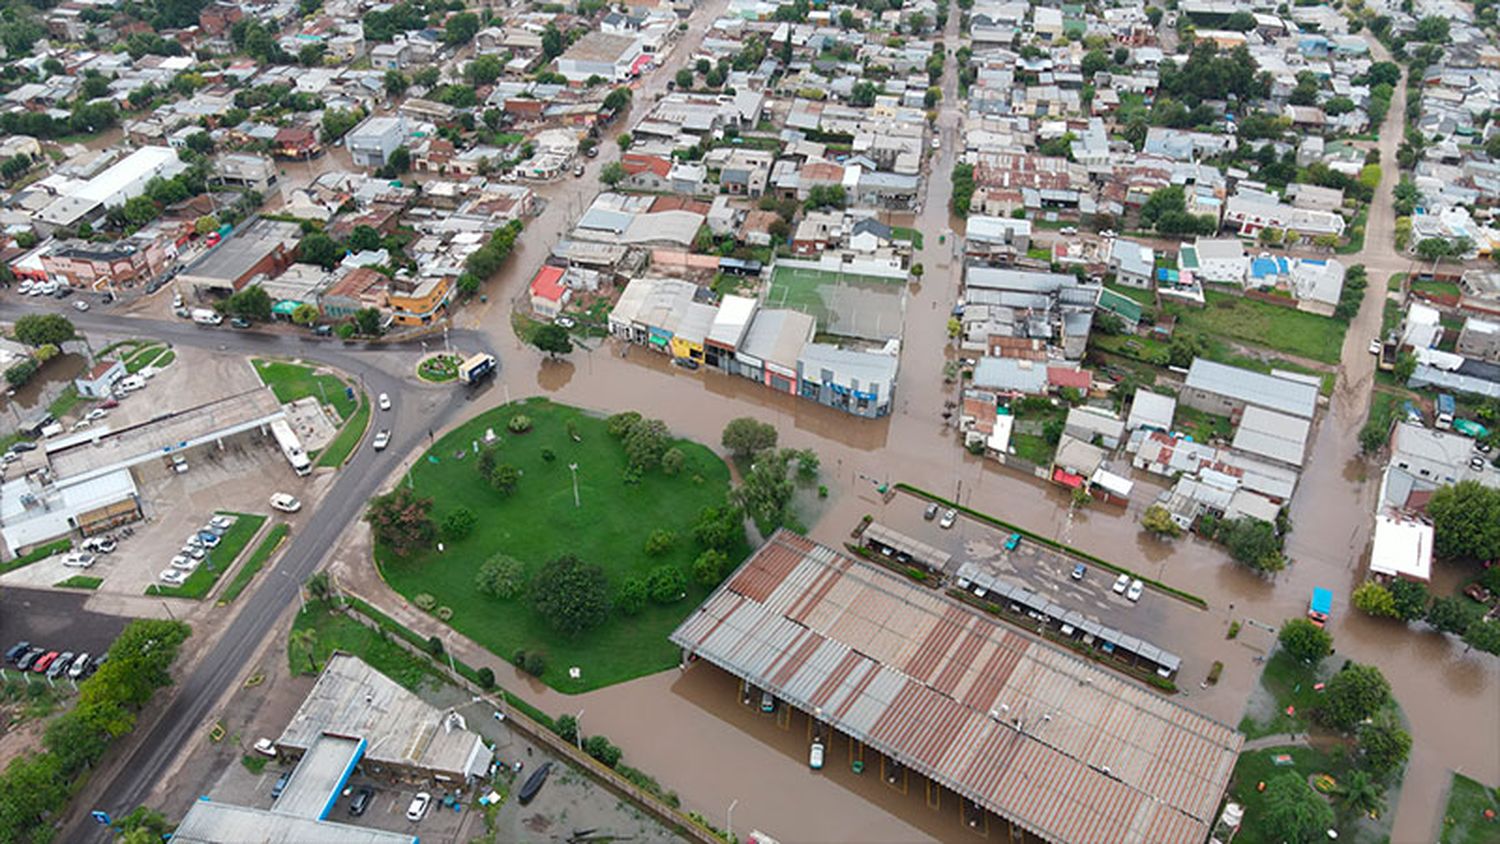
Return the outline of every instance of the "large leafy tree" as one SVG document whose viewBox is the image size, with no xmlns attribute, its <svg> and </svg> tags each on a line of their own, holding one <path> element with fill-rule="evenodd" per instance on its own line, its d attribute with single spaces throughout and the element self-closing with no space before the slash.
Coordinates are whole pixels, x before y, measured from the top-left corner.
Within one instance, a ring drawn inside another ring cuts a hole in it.
<svg viewBox="0 0 1500 844">
<path fill-rule="evenodd" d="M 1318 718 L 1331 727 L 1347 732 L 1352 731 L 1363 721 L 1378 712 L 1390 698 L 1390 685 L 1378 668 L 1368 665 L 1350 664 L 1331 678 L 1326 685 L 1323 702 L 1318 711 Z"/>
<path fill-rule="evenodd" d="M 1263 808 L 1260 823 L 1273 840 L 1296 844 L 1306 844 L 1323 839 L 1326 830 L 1332 826 L 1335 819 L 1333 810 L 1324 798 L 1313 790 L 1300 773 L 1286 771 L 1275 775 L 1268 780 L 1262 801 Z"/>
<path fill-rule="evenodd" d="M 1367 767 L 1377 775 L 1383 777 L 1399 769 L 1406 762 L 1412 743 L 1411 736 L 1392 718 L 1387 716 L 1378 718 L 1368 724 L 1361 725 L 1358 731 L 1358 747 Z"/>
<path fill-rule="evenodd" d="M 1488 560 L 1500 557 L 1500 490 L 1490 489 L 1470 479 L 1436 490 L 1429 501 L 1427 511 L 1434 523 L 1434 549 L 1440 557 L 1448 558 Z"/>
<path fill-rule="evenodd" d="M 387 545 L 398 555 L 404 555 L 416 548 L 430 545 L 436 538 L 436 527 L 431 517 L 432 500 L 418 495 L 406 487 L 402 486 L 383 496 L 378 496 L 372 500 L 365 515 L 366 522 L 370 524 L 377 542 Z"/>
<path fill-rule="evenodd" d="M 739 417 L 730 421 L 723 430 L 720 443 L 737 458 L 747 458 L 761 451 L 773 448 L 777 445 L 777 432 L 774 426 L 750 417 Z"/>
<path fill-rule="evenodd" d="M 1236 560 L 1263 571 L 1277 571 L 1284 567 L 1285 562 L 1281 552 L 1281 542 L 1272 524 L 1259 519 L 1245 517 L 1225 523 L 1220 532 L 1220 537 Z"/>
<path fill-rule="evenodd" d="M 246 287 L 225 299 L 224 310 L 229 314 L 253 320 L 266 321 L 271 319 L 273 303 L 267 291 L 258 283 Z"/>
<path fill-rule="evenodd" d="M 65 317 L 57 314 L 29 314 L 16 319 L 13 331 L 16 339 L 29 346 L 38 347 L 48 344 L 59 345 L 75 337 L 75 329 L 71 321 Z"/>
<path fill-rule="evenodd" d="M 554 629 L 567 635 L 576 635 L 596 627 L 606 619 L 610 609 L 610 588 L 606 574 L 599 566 L 587 563 L 573 555 L 563 555 L 547 563 L 531 580 L 530 587 L 532 605 Z"/>
<path fill-rule="evenodd" d="M 299 245 L 299 259 L 305 262 L 319 265 L 327 269 L 332 269 L 342 257 L 344 253 L 343 247 L 325 233 L 318 231 L 314 231 L 303 237 Z"/>
<path fill-rule="evenodd" d="M 548 353 L 550 357 L 569 354 L 574 348 L 568 330 L 555 323 L 545 323 L 535 329 L 530 340 L 537 349 Z"/>
<path fill-rule="evenodd" d="M 1290 654 L 1299 660 L 1316 664 L 1331 651 L 1332 637 L 1327 631 L 1305 618 L 1294 618 L 1284 623 L 1279 632 L 1278 639 L 1282 647 Z"/>
</svg>

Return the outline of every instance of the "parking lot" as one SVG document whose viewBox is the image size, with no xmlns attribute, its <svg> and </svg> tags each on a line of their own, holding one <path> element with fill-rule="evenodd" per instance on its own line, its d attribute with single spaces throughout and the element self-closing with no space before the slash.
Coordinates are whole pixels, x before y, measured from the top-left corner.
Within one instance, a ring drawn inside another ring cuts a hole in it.
<svg viewBox="0 0 1500 844">
<path fill-rule="evenodd" d="M 1071 575 L 1079 560 L 1022 537 L 1010 551 L 1005 548 L 1011 532 L 960 514 L 951 528 L 941 528 L 939 519 L 925 520 L 926 500 L 902 492 L 880 511 L 878 523 L 952 555 L 943 573 L 951 579 L 967 564 L 998 579 L 1024 587 L 1087 618 L 1149 642 L 1183 658 L 1177 681 L 1184 686 L 1196 685 L 1207 673 L 1216 656 L 1209 649 L 1222 650 L 1224 620 L 1146 585 L 1141 599 L 1134 603 L 1112 589 L 1117 574 L 1086 562 L 1083 577 L 1075 580 Z"/>
<path fill-rule="evenodd" d="M 8 648 L 20 641 L 30 641 L 34 647 L 96 655 L 104 653 L 128 622 L 127 618 L 90 612 L 84 609 L 86 595 L 53 591 L 8 588 L 0 591 L 0 648 Z M 8 672 L 15 669 L 8 664 L 3 667 Z"/>
</svg>

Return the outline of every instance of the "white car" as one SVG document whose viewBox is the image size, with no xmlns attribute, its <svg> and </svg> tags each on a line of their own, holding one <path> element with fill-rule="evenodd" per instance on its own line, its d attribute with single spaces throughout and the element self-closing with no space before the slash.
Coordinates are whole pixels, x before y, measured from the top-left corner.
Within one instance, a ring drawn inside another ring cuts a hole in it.
<svg viewBox="0 0 1500 844">
<path fill-rule="evenodd" d="M 1144 587 L 1143 583 L 1140 579 L 1136 579 L 1131 582 L 1126 596 L 1128 600 L 1135 602 L 1139 601 L 1142 596 Z"/>
<path fill-rule="evenodd" d="M 939 150 L 941 146 L 941 142 L 939 137 L 935 135 L 931 140 L 931 150 Z"/>
<path fill-rule="evenodd" d="M 1116 594 L 1124 594 L 1129 587 L 1131 579 L 1128 575 L 1121 573 L 1114 582 L 1112 588 Z"/>
<path fill-rule="evenodd" d="M 420 821 L 424 816 L 430 805 L 432 798 L 430 794 L 426 792 L 420 792 L 415 796 L 406 813 L 406 816 L 409 821 L 416 822 Z"/>
<path fill-rule="evenodd" d="M 179 293 L 174 293 L 172 304 L 173 308 L 175 309 L 184 307 L 184 301 L 182 295 Z"/>
<path fill-rule="evenodd" d="M 264 755 L 274 758 L 278 755 L 274 744 L 272 740 L 268 738 L 262 738 L 257 740 L 254 746 L 255 751 Z"/>
<path fill-rule="evenodd" d="M 955 524 L 957 515 L 956 510 L 950 508 L 944 512 L 939 522 L 940 528 L 946 529 L 950 528 Z"/>
<path fill-rule="evenodd" d="M 102 408 L 94 408 L 85 415 L 84 419 L 88 421 L 96 421 L 105 417 L 108 416 L 108 411 Z"/>
<path fill-rule="evenodd" d="M 209 524 L 215 528 L 226 529 L 234 524 L 235 518 L 227 515 L 219 514 L 212 517 Z"/>
<path fill-rule="evenodd" d="M 86 301 L 80 300 L 75 300 L 72 307 L 81 312 L 85 312 L 89 310 L 89 305 Z"/>
<path fill-rule="evenodd" d="M 391 411 L 392 403 L 387 393 L 383 392 L 379 394 L 378 401 L 379 406 L 382 411 Z"/>
<path fill-rule="evenodd" d="M 77 552 L 68 554 L 64 559 L 63 564 L 68 567 L 83 568 L 89 568 L 96 562 L 97 558 L 96 554 L 85 552 Z"/>
<path fill-rule="evenodd" d="M 1375 338 L 1370 341 L 1368 348 L 1368 352 L 1373 355 L 1380 355 L 1382 351 L 1382 342 L 1377 338 Z"/>
<path fill-rule="evenodd" d="M 382 451 L 388 446 L 391 435 L 389 429 L 383 429 L 378 432 L 373 441 L 373 448 L 377 451 Z"/>
<path fill-rule="evenodd" d="M 160 580 L 168 584 L 177 585 L 184 583 L 188 576 L 187 572 L 181 571 L 174 569 L 169 569 L 162 572 L 159 577 Z"/>
<path fill-rule="evenodd" d="M 188 556 L 182 555 L 177 555 L 172 558 L 170 565 L 172 568 L 184 571 L 190 571 L 197 567 L 197 561 Z"/>
<path fill-rule="evenodd" d="M 294 513 L 300 510 L 301 506 L 301 502 L 295 497 L 291 495 L 283 493 L 277 493 L 270 497 L 270 506 L 279 511 L 289 513 Z"/>
<path fill-rule="evenodd" d="M 821 741 L 816 741 L 811 744 L 809 759 L 810 769 L 819 770 L 823 767 L 824 761 L 824 746 Z"/>
<path fill-rule="evenodd" d="M 75 432 L 89 428 L 92 424 L 92 420 L 86 419 L 80 419 L 71 426 L 70 431 Z"/>
<path fill-rule="evenodd" d="M 81 678 L 84 673 L 88 668 L 90 661 L 90 653 L 84 652 L 75 657 L 67 673 L 68 677 L 74 680 Z"/>
<path fill-rule="evenodd" d="M 35 286 L 33 282 L 26 279 L 19 284 L 16 291 L 18 295 L 30 295 Z"/>
<path fill-rule="evenodd" d="M 190 557 L 196 560 L 201 560 L 205 558 L 206 552 L 202 547 L 193 545 L 185 545 L 179 552 L 184 556 Z"/>
</svg>

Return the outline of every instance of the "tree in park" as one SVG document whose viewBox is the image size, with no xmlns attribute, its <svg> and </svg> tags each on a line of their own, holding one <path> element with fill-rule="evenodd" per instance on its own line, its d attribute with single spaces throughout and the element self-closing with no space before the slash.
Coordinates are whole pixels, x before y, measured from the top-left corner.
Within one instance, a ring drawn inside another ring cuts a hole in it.
<svg viewBox="0 0 1500 844">
<path fill-rule="evenodd" d="M 649 599 L 649 591 L 645 580 L 637 577 L 626 578 L 621 584 L 616 595 L 616 606 L 625 614 L 629 616 L 635 615 L 643 609 Z"/>
<path fill-rule="evenodd" d="M 329 576 L 325 570 L 310 576 L 303 584 L 314 600 L 321 601 L 327 601 L 332 591 L 332 587 Z"/>
<path fill-rule="evenodd" d="M 399 556 L 404 556 L 415 548 L 431 545 L 435 539 L 437 531 L 430 514 L 433 502 L 430 498 L 421 497 L 405 486 L 400 486 L 391 492 L 372 500 L 365 515 L 366 522 L 370 524 L 377 542 L 388 546 Z"/>
<path fill-rule="evenodd" d="M 658 603 L 673 603 L 685 596 L 687 581 L 685 577 L 677 567 L 670 565 L 662 565 L 650 570 L 646 580 L 646 585 L 652 600 Z"/>
<path fill-rule="evenodd" d="M 602 183 L 609 187 L 613 188 L 625 179 L 627 175 L 623 165 L 617 161 L 611 161 L 603 166 L 600 171 L 599 178 Z"/>
<path fill-rule="evenodd" d="M 1465 597 L 1453 596 L 1441 596 L 1434 600 L 1428 608 L 1425 621 L 1442 633 L 1463 634 L 1480 614 L 1480 610 Z"/>
<path fill-rule="evenodd" d="M 695 560 L 693 564 L 693 576 L 700 584 L 710 587 L 717 585 L 723 577 L 729 565 L 729 559 L 725 553 L 716 549 L 711 548 L 702 552 Z"/>
<path fill-rule="evenodd" d="M 260 284 L 252 284 L 229 296 L 224 303 L 224 310 L 231 315 L 258 321 L 267 321 L 271 319 L 273 303 L 268 292 Z"/>
<path fill-rule="evenodd" d="M 1476 648 L 1489 654 L 1500 655 L 1500 621 L 1485 619 L 1481 618 L 1472 622 L 1464 632 L 1463 639 L 1468 648 Z"/>
<path fill-rule="evenodd" d="M 764 530 L 773 530 L 785 524 L 790 515 L 788 508 L 795 488 L 788 476 L 790 459 L 796 454 L 792 450 L 784 449 L 780 451 L 766 451 L 758 455 L 752 467 L 739 486 L 731 490 L 730 499 L 741 510 L 753 516 Z"/>
<path fill-rule="evenodd" d="M 1396 771 L 1406 762 L 1412 744 L 1411 736 L 1388 714 L 1359 727 L 1357 736 L 1359 752 L 1364 761 L 1364 765 L 1382 779 Z"/>
<path fill-rule="evenodd" d="M 676 545 L 676 535 L 673 531 L 658 527 L 651 532 L 644 545 L 644 551 L 649 556 L 659 556 L 671 550 Z"/>
<path fill-rule="evenodd" d="M 661 459 L 661 467 L 664 474 L 668 476 L 675 476 L 680 473 L 686 462 L 686 456 L 680 448 L 671 447 L 664 452 Z"/>
<path fill-rule="evenodd" d="M 1434 549 L 1441 558 L 1490 560 L 1500 556 L 1500 491 L 1482 485 L 1476 481 L 1466 480 L 1453 485 L 1440 488 L 1433 493 L 1426 509 L 1434 524 Z"/>
<path fill-rule="evenodd" d="M 4 373 L 6 382 L 13 387 L 19 387 L 30 381 L 41 367 L 35 359 L 27 358 L 19 361 L 7 368 Z"/>
<path fill-rule="evenodd" d="M 1142 527 L 1148 531 L 1160 537 L 1174 538 L 1181 535 L 1181 529 L 1172 518 L 1170 513 L 1163 505 L 1153 504 L 1143 514 L 1141 520 Z"/>
<path fill-rule="evenodd" d="M 744 540 L 743 516 L 737 509 L 729 505 L 717 506 L 710 505 L 700 511 L 692 527 L 693 538 L 704 548 L 728 551 Z"/>
<path fill-rule="evenodd" d="M 520 469 L 510 464 L 498 464 L 488 476 L 491 486 L 498 492 L 505 496 L 513 494 L 518 486 L 521 476 Z"/>
<path fill-rule="evenodd" d="M 549 562 L 532 577 L 530 588 L 532 605 L 553 628 L 566 635 L 576 635 L 596 627 L 606 619 L 610 608 L 610 591 L 607 578 L 602 568 L 585 562 L 574 555 L 563 555 Z"/>
<path fill-rule="evenodd" d="M 503 554 L 496 554 L 485 561 L 476 576 L 475 587 L 480 593 L 501 599 L 511 599 L 521 594 L 525 586 L 525 567 L 520 561 Z"/>
<path fill-rule="evenodd" d="M 476 527 L 478 522 L 477 516 L 468 508 L 460 507 L 447 515 L 443 522 L 443 534 L 449 541 L 459 541 L 471 535 Z"/>
<path fill-rule="evenodd" d="M 1373 616 L 1380 617 L 1395 618 L 1399 617 L 1395 599 L 1389 589 L 1377 582 L 1369 581 L 1356 588 L 1352 594 L 1352 603 L 1359 610 Z"/>
<path fill-rule="evenodd" d="M 625 411 L 606 417 L 606 430 L 609 435 L 617 439 L 624 440 L 628 435 L 643 419 L 642 415 L 635 411 Z"/>
<path fill-rule="evenodd" d="M 289 643 L 290 647 L 305 654 L 308 664 L 310 673 L 316 673 L 318 669 L 315 658 L 315 653 L 318 640 L 316 629 L 310 627 L 293 629 L 289 637 Z"/>
<path fill-rule="evenodd" d="M 626 434 L 623 444 L 630 466 L 642 471 L 652 469 L 659 465 L 662 457 L 670 445 L 670 433 L 665 423 L 657 419 L 642 419 Z"/>
<path fill-rule="evenodd" d="M 531 342 L 538 350 L 546 352 L 552 358 L 571 353 L 574 347 L 567 329 L 555 323 L 546 323 L 537 327 L 531 337 Z"/>
<path fill-rule="evenodd" d="M 774 426 L 750 417 L 739 417 L 730 421 L 723 430 L 720 443 L 736 458 L 744 459 L 776 446 L 778 435 Z"/>
<path fill-rule="evenodd" d="M 1278 641 L 1289 654 L 1300 661 L 1315 664 L 1331 652 L 1332 637 L 1328 632 L 1305 618 L 1294 618 L 1284 623 L 1278 634 Z"/>
<path fill-rule="evenodd" d="M 1317 717 L 1326 725 L 1345 732 L 1351 732 L 1363 721 L 1378 712 L 1390 698 L 1390 685 L 1377 667 L 1351 663 L 1333 676 L 1327 683 L 1321 704 L 1317 710 Z"/>
<path fill-rule="evenodd" d="M 1323 839 L 1327 829 L 1331 828 L 1335 820 L 1333 809 L 1323 797 L 1313 790 L 1302 775 L 1291 770 L 1275 774 L 1268 780 L 1262 799 L 1263 808 L 1260 822 L 1263 829 L 1271 834 L 1271 839 L 1289 844 L 1306 844 Z"/>
<path fill-rule="evenodd" d="M 1366 770 L 1354 770 L 1338 786 L 1337 793 L 1342 799 L 1342 809 L 1357 815 L 1376 815 L 1385 808 L 1384 795 L 1385 790 Z"/>
<path fill-rule="evenodd" d="M 38 347 L 48 344 L 59 345 L 75 337 L 75 328 L 69 319 L 59 314 L 30 314 L 19 317 L 14 323 L 13 332 L 17 340 L 28 346 Z"/>
</svg>

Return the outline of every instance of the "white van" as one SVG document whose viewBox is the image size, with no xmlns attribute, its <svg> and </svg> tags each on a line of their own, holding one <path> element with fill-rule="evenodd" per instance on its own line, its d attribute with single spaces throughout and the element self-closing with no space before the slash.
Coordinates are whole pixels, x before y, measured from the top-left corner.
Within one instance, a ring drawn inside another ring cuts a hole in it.
<svg viewBox="0 0 1500 844">
<path fill-rule="evenodd" d="M 214 311 L 209 309 L 198 308 L 192 310 L 191 315 L 192 320 L 197 324 L 215 326 L 223 323 L 223 316 Z"/>
</svg>

